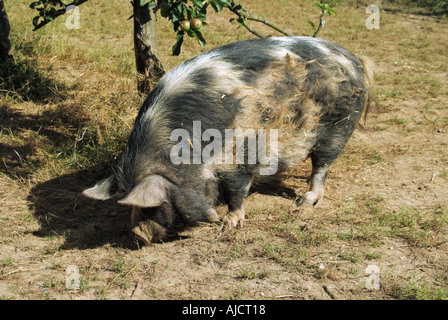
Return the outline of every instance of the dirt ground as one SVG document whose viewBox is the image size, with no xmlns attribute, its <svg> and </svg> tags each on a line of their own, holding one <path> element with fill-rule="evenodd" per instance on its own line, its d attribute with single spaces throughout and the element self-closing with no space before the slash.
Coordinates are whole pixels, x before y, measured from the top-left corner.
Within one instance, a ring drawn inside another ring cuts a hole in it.
<svg viewBox="0 0 448 320">
<path fill-rule="evenodd" d="M 79 168 L 53 176 L 33 174 L 33 168 L 23 155 L 29 151 L 30 145 L 17 141 L 33 134 L 45 136 L 77 134 L 55 122 L 40 128 L 33 123 L 43 111 L 31 108 L 32 102 L 2 102 L 1 116 L 0 213 L 0 299 L 325 299 L 448 299 L 448 91 L 447 55 L 448 29 L 447 22 L 436 17 L 382 12 L 384 28 L 412 29 L 414 42 L 405 44 L 404 39 L 385 38 L 381 45 L 361 50 L 376 63 L 377 103 L 372 109 L 363 128 L 357 129 L 341 157 L 336 161 L 327 179 L 325 199 L 319 207 L 300 210 L 295 206 L 296 197 L 307 191 L 310 163 L 285 176 L 282 183 L 255 188 L 245 202 L 247 217 L 243 228 L 222 232 L 219 225 L 205 223 L 181 233 L 180 237 L 168 242 L 139 247 L 130 234 L 130 209 L 112 201 L 100 202 L 88 200 L 79 193 L 108 172 L 93 172 L 92 168 Z M 36 139 L 32 151 L 38 153 L 40 140 Z M 218 212 L 223 215 L 227 207 L 219 205 Z M 426 47 L 423 38 L 431 41 Z"/>
</svg>

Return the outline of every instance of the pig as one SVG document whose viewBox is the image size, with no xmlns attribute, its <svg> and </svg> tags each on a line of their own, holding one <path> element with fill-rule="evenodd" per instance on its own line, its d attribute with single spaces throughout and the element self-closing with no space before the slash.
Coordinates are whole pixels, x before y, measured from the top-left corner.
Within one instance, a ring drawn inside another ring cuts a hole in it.
<svg viewBox="0 0 448 320">
<path fill-rule="evenodd" d="M 342 152 L 369 101 L 372 73 L 368 63 L 340 46 L 322 38 L 298 37 L 270 37 L 236 42 L 209 50 L 173 68 L 160 79 L 141 107 L 120 162 L 112 175 L 83 192 L 85 196 L 100 200 L 116 198 L 118 203 L 132 207 L 131 222 L 134 235 L 145 244 L 170 238 L 201 221 L 220 221 L 230 229 L 242 226 L 245 218 L 243 202 L 253 184 L 276 176 L 289 168 L 293 168 L 311 157 L 312 169 L 309 189 L 297 204 L 302 207 L 319 205 L 324 196 L 324 182 L 333 162 Z M 220 220 L 215 208 L 220 189 L 229 212 Z M 204 152 L 213 142 L 213 156 Z M 226 162 L 221 155 L 220 145 L 225 150 Z M 241 141 L 232 146 L 234 139 Z"/>
</svg>

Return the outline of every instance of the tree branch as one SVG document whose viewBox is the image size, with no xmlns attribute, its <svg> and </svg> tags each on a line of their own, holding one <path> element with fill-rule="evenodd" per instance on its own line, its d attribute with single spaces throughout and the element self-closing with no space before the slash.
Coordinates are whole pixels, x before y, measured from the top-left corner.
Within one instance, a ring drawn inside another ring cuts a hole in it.
<svg viewBox="0 0 448 320">
<path fill-rule="evenodd" d="M 244 27 L 251 33 L 260 38 L 264 38 L 265 37 L 250 27 L 244 19 L 242 22 L 241 22 Z"/>
<path fill-rule="evenodd" d="M 249 31 L 262 39 L 263 36 L 254 30 L 249 27 L 246 21 L 250 20 L 262 23 L 287 36 L 295 36 L 295 34 L 285 29 L 270 21 L 263 17 L 256 15 L 250 13 L 247 9 L 240 5 L 235 5 L 232 0 L 232 6 L 225 5 L 228 9 L 239 17 L 239 23 L 243 25 Z"/>
<path fill-rule="evenodd" d="M 323 27 L 325 24 L 325 20 L 323 18 L 324 14 L 325 16 L 326 10 L 322 10 L 322 12 L 319 19 L 319 24 L 317 28 L 313 34 L 312 33 L 312 37 L 316 37 L 319 32 Z"/>
<path fill-rule="evenodd" d="M 51 22 L 56 18 L 66 13 L 66 8 L 72 5 L 77 6 L 78 6 L 88 1 L 89 0 L 75 0 L 71 3 L 66 5 L 64 5 L 62 9 L 58 10 L 53 18 L 53 20 L 45 20 L 39 23 L 33 30 L 34 31 L 35 31 L 41 28 L 47 24 Z"/>
<path fill-rule="evenodd" d="M 287 36 L 295 36 L 295 34 L 283 28 L 272 22 L 271 22 L 264 18 L 256 15 L 250 14 L 252 13 L 247 12 L 247 17 L 246 15 L 247 20 L 251 20 L 263 23 L 268 26 L 283 34 Z"/>
</svg>

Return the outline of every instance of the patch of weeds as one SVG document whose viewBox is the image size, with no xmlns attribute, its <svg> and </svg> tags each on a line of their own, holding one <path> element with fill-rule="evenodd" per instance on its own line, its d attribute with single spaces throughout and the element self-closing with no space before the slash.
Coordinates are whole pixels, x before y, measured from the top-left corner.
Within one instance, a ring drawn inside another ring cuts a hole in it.
<svg viewBox="0 0 448 320">
<path fill-rule="evenodd" d="M 80 270 L 80 275 L 82 275 L 79 279 L 79 288 L 75 290 L 78 292 L 83 293 L 87 291 L 91 288 L 90 285 L 90 281 L 93 281 L 93 279 L 86 278 L 84 275 L 85 275 L 86 271 L 81 269 Z M 67 290 L 69 290 L 68 287 Z"/>
<path fill-rule="evenodd" d="M 47 247 L 44 249 L 45 253 L 49 254 L 53 254 L 56 253 L 60 251 L 60 246 L 59 244 L 55 244 L 49 247 Z"/>
<path fill-rule="evenodd" d="M 269 274 L 269 271 L 265 270 L 257 271 L 252 268 L 248 268 L 244 270 L 243 270 L 239 276 L 237 277 L 240 279 L 250 279 L 248 280 L 257 279 L 262 279 L 266 278 Z"/>
<path fill-rule="evenodd" d="M 393 216 L 391 220 L 393 224 L 392 232 L 396 236 L 406 240 L 409 244 L 417 246 L 426 247 L 431 246 L 433 244 L 433 235 L 434 231 L 440 231 L 444 227 L 446 227 L 446 223 L 447 215 L 446 210 L 436 210 L 430 215 L 424 213 L 417 209 L 406 206 L 402 206 L 397 213 Z"/>
<path fill-rule="evenodd" d="M 275 213 L 278 217 L 275 224 L 266 225 L 266 229 L 258 234 L 256 239 L 261 249 L 259 254 L 287 267 L 301 270 L 305 262 L 308 248 L 313 247 L 317 247 L 327 242 L 334 237 L 333 233 L 324 228 L 315 228 L 309 230 L 299 223 L 299 215 L 294 215 L 284 211 Z"/>
<path fill-rule="evenodd" d="M 283 265 L 287 267 L 296 269 L 300 270 L 306 259 L 306 249 L 293 245 L 280 244 L 271 241 L 262 245 L 262 255 L 270 258 L 274 261 Z"/>
<path fill-rule="evenodd" d="M 370 219 L 353 232 L 355 234 L 354 238 L 367 240 L 372 242 L 379 241 L 383 237 L 393 237 L 402 239 L 411 245 L 419 247 L 427 247 L 435 244 L 437 235 L 444 237 L 443 231 L 447 231 L 448 209 L 446 204 L 439 204 L 434 209 L 425 211 L 404 205 L 397 210 L 390 211 L 384 207 L 383 198 L 372 196 L 366 201 L 366 207 L 370 215 Z"/>
<path fill-rule="evenodd" d="M 111 286 L 116 286 L 122 289 L 129 289 L 131 286 L 126 279 L 119 277 L 115 277 L 110 283 Z"/>
<path fill-rule="evenodd" d="M 42 285 L 43 288 L 47 288 L 48 289 L 57 287 L 56 286 L 56 281 L 53 279 L 49 279 L 45 281 L 44 281 Z"/>
<path fill-rule="evenodd" d="M 411 276 L 406 279 L 382 281 L 382 282 L 387 284 L 383 287 L 386 292 L 392 296 L 398 299 L 403 300 L 448 300 L 448 284 L 446 281 L 441 283 L 436 284 L 429 281 L 423 278 L 418 280 L 416 276 Z"/>
<path fill-rule="evenodd" d="M 384 89 L 385 98 L 386 98 L 385 100 L 392 98 L 401 98 L 404 94 L 402 90 L 398 88 L 391 88 L 393 89 L 388 88 L 386 89 Z"/>
<path fill-rule="evenodd" d="M 446 230 L 448 226 L 448 204 L 438 204 L 435 208 L 433 212 L 432 217 L 428 218 L 423 224 L 423 228 L 426 230 L 432 230 L 438 232 L 440 232 Z"/>
<path fill-rule="evenodd" d="M 350 241 L 354 240 L 355 236 L 353 233 L 349 232 L 341 232 L 337 234 L 337 238 L 343 241 L 349 242 Z"/>
<path fill-rule="evenodd" d="M 382 161 L 382 158 L 380 154 L 376 150 L 372 149 L 369 154 L 367 158 L 369 166 L 370 165 L 374 165 Z"/>
<path fill-rule="evenodd" d="M 329 271 L 324 268 L 322 268 L 318 266 L 313 266 L 315 265 L 311 266 L 310 265 L 309 269 L 315 278 L 319 280 L 323 279 L 327 276 L 328 272 Z"/>
<path fill-rule="evenodd" d="M 354 263 L 359 262 L 360 258 L 360 257 L 357 253 L 348 251 L 345 251 L 340 254 L 340 255 L 343 260 L 348 261 L 352 263 Z"/>
<path fill-rule="evenodd" d="M 406 136 L 413 130 L 412 128 L 408 126 L 409 122 L 409 120 L 404 118 L 400 118 L 396 116 L 393 117 L 393 118 L 388 121 L 388 122 L 390 125 L 399 127 L 401 129 L 400 133 L 405 136 Z"/>
<path fill-rule="evenodd" d="M 438 97 L 441 92 L 442 86 L 440 79 L 436 78 L 431 78 L 433 79 L 428 79 L 426 82 L 426 86 L 427 86 L 426 90 L 425 90 L 429 96 L 429 97 L 436 98 Z"/>
<path fill-rule="evenodd" d="M 408 122 L 408 120 L 404 118 L 400 118 L 396 116 L 395 116 L 389 120 L 388 123 L 392 125 L 405 126 Z"/>
<path fill-rule="evenodd" d="M 242 299 L 243 295 L 245 295 L 248 291 L 248 289 L 242 286 L 237 289 L 232 290 L 229 292 L 224 294 L 221 298 L 223 300 L 237 300 Z"/>
<path fill-rule="evenodd" d="M 3 267 L 9 267 L 13 265 L 14 264 L 14 260 L 12 258 L 8 258 L 4 260 L 0 260 L 0 266 Z"/>
<path fill-rule="evenodd" d="M 365 254 L 365 259 L 370 261 L 373 260 L 377 260 L 381 258 L 382 254 L 379 252 L 375 252 L 367 251 Z"/>
<path fill-rule="evenodd" d="M 62 85 L 58 84 L 53 80 L 43 71 L 39 69 L 36 60 L 32 60 L 16 57 L 16 60 L 14 64 L 8 62 L 0 63 L 0 93 L 3 95 L 9 96 L 18 101 L 29 101 L 27 100 L 47 102 L 49 97 L 53 97 L 55 93 L 62 89 Z"/>
<path fill-rule="evenodd" d="M 131 262 L 124 260 L 121 256 L 114 261 L 112 262 L 111 267 L 110 266 L 112 272 L 119 274 L 123 274 L 127 273 L 133 269 L 135 268 L 135 264 L 132 262 Z"/>
<path fill-rule="evenodd" d="M 144 277 L 144 279 L 149 279 L 153 276 L 155 272 L 156 266 L 158 264 L 158 260 L 153 260 L 150 265 L 145 268 Z"/>
<path fill-rule="evenodd" d="M 116 274 L 110 281 L 107 286 L 116 286 L 123 289 L 127 289 L 131 286 L 130 285 L 125 278 L 131 272 L 135 269 L 136 265 L 132 262 L 124 260 L 121 256 L 111 263 L 110 270 Z"/>
<path fill-rule="evenodd" d="M 57 286 L 58 282 L 56 280 L 52 278 L 53 279 L 48 279 L 44 281 L 40 287 L 40 289 L 43 295 L 44 295 L 48 298 L 47 299 L 55 300 L 55 292 L 53 291 L 57 290 Z"/>
<path fill-rule="evenodd" d="M 12 258 L 8 258 L 4 260 L 0 260 L 0 276 L 6 273 L 6 271 L 5 271 L 8 267 L 12 267 L 14 264 L 14 260 Z"/>
<path fill-rule="evenodd" d="M 388 128 L 377 123 L 374 123 L 373 126 L 373 130 L 378 131 L 384 131 Z"/>
</svg>

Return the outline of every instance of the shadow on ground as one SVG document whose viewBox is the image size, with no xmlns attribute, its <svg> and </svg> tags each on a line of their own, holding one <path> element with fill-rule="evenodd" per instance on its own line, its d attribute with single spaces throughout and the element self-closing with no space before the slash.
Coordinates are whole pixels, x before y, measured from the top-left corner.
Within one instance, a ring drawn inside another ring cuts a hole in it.
<svg viewBox="0 0 448 320">
<path fill-rule="evenodd" d="M 115 200 L 95 201 L 84 197 L 81 192 L 95 183 L 91 170 L 82 170 L 75 173 L 62 176 L 39 184 L 32 188 L 28 197 L 30 209 L 40 224 L 41 228 L 33 234 L 40 237 L 60 235 L 65 237 L 65 242 L 60 249 L 82 249 L 99 247 L 107 244 L 115 246 L 134 248 L 135 244 L 129 233 L 131 208 L 117 204 Z"/>
<path fill-rule="evenodd" d="M 117 204 L 116 200 L 96 201 L 84 197 L 80 192 L 96 183 L 94 169 L 86 169 L 41 183 L 32 188 L 28 197 L 30 210 L 39 222 L 41 228 L 33 234 L 40 237 L 58 236 L 65 236 L 65 242 L 60 249 L 84 249 L 100 247 L 107 244 L 136 250 L 138 246 L 130 232 L 131 228 L 131 208 Z M 281 196 L 290 199 L 296 199 L 295 191 L 279 183 L 270 183 L 272 184 L 254 187 L 251 193 L 255 192 L 267 195 Z M 99 167 L 104 168 L 104 164 Z"/>
<path fill-rule="evenodd" d="M 32 101 L 36 103 L 47 103 L 63 97 L 69 88 L 65 85 L 51 78 L 45 70 L 40 69 L 36 60 L 37 59 L 23 58 L 17 58 L 14 63 L 10 62 L 0 62 L 0 92 L 13 98 L 20 101 Z"/>
</svg>

